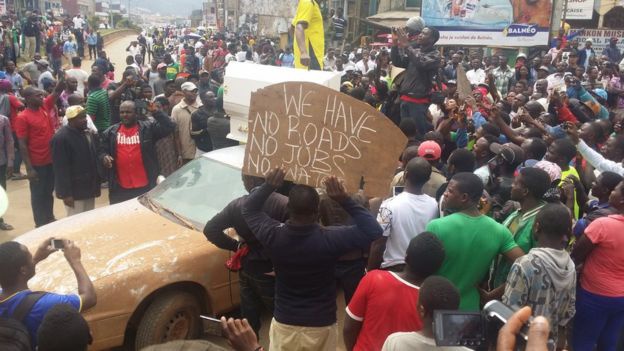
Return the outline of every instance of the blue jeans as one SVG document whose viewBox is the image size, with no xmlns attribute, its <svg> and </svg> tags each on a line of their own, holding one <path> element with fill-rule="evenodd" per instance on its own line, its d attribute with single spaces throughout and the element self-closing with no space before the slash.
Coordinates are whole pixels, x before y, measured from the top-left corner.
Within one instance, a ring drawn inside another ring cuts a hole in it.
<svg viewBox="0 0 624 351">
<path fill-rule="evenodd" d="M 424 134 L 433 129 L 432 125 L 428 122 L 426 115 L 428 109 L 430 104 L 421 104 L 404 101 L 401 101 L 400 109 L 401 121 L 407 118 L 411 118 L 416 124 L 417 129 L 421 138 Z"/>
<path fill-rule="evenodd" d="M 29 180 L 30 191 L 31 195 L 31 205 L 36 228 L 52 222 L 55 220 L 53 210 L 54 200 L 53 196 L 54 186 L 54 174 L 52 164 L 42 166 L 33 166 L 33 168 L 37 173 L 37 180 Z"/>
<path fill-rule="evenodd" d="M 577 291 L 576 302 L 576 312 L 572 337 L 574 350 L 582 351 L 587 350 L 593 350 L 596 345 L 599 351 L 615 351 L 617 348 L 618 337 L 624 326 L 624 297 L 609 297 L 593 294 L 579 287 Z"/>
<path fill-rule="evenodd" d="M 262 310 L 266 308 L 273 316 L 274 306 L 275 284 L 275 278 L 271 276 L 261 274 L 255 275 L 248 274 L 242 269 L 239 273 L 239 280 L 241 304 L 241 311 L 242 317 L 247 319 L 255 333 L 259 336 L 259 332 L 261 325 L 261 318 Z"/>
</svg>

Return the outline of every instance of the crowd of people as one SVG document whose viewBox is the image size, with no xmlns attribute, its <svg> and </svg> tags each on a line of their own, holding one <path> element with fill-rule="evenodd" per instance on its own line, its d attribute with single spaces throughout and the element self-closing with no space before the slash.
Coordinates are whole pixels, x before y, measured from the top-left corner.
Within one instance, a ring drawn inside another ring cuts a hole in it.
<svg viewBox="0 0 624 351">
<path fill-rule="evenodd" d="M 294 24 L 294 46 L 277 49 L 275 42 L 246 35 L 199 35 L 167 26 L 140 35 L 127 46 L 126 67 L 113 67 L 97 40 L 86 41 L 95 61 L 89 74 L 83 70 L 79 49 L 68 55 L 72 69 L 63 70 L 34 52 L 28 64 L 18 70 L 12 60 L 6 61 L 0 91 L 0 184 L 6 188 L 6 175 L 19 177 L 22 162 L 30 185 L 32 212 L 37 227 L 54 221 L 54 196 L 63 200 L 68 216 L 93 209 L 102 187 L 107 187 L 111 205 L 133 198 L 154 188 L 158 175 L 166 176 L 205 152 L 238 144 L 226 138 L 230 120 L 223 108 L 223 75 L 230 61 L 327 70 L 341 74 L 341 91 L 378 109 L 401 129 L 408 139 L 386 198 L 371 198 L 361 189 L 346 189 L 340 179 L 328 176 L 322 189 L 284 183 L 285 169 L 275 168 L 263 178 L 242 175 L 248 195 L 234 200 L 204 226 L 205 237 L 221 249 L 234 251 L 241 264 L 239 276 L 242 320 L 222 319 L 225 333 L 236 350 L 261 350 L 258 336 L 263 312 L 273 314 L 269 333 L 271 350 L 335 350 L 337 346 L 337 285 L 343 291 L 346 307 L 343 334 L 346 350 L 435 350 L 433 315 L 436 310 L 478 311 L 489 301 L 498 300 L 519 310 L 498 336 L 498 350 L 512 350 L 517 331 L 533 315 L 534 340 L 554 343 L 559 349 L 588 350 L 615 350 L 623 348 L 624 320 L 624 91 L 620 70 L 621 53 L 614 37 L 604 55 L 596 55 L 590 40 L 580 47 L 572 34 L 562 32 L 551 48 L 530 56 L 520 52 L 513 61 L 503 53 L 436 47 L 440 33 L 416 17 L 394 31 L 388 48 L 352 47 L 343 40 L 346 23 L 340 8 L 333 14 L 329 36 L 324 33 L 317 2 L 302 0 Z M 47 240 L 33 256 L 23 246 L 11 241 L 0 245 L 0 315 L 9 315 L 29 304 L 37 306 L 24 320 L 31 344 L 50 351 L 57 318 L 68 320 L 83 334 L 69 339 L 87 342 L 84 323 L 71 312 L 87 309 L 97 303 L 93 286 L 80 262 L 80 251 L 73 242 L 65 241 L 65 256 L 77 275 L 79 295 L 31 295 L 27 284 L 36 264 L 54 251 Z M 55 63 L 62 51 L 56 43 L 47 55 Z M 235 228 L 239 241 L 223 233 L 226 228 Z M 73 309 L 51 308 L 61 302 Z M 5 222 L 0 222 L 0 229 L 11 229 Z"/>
</svg>

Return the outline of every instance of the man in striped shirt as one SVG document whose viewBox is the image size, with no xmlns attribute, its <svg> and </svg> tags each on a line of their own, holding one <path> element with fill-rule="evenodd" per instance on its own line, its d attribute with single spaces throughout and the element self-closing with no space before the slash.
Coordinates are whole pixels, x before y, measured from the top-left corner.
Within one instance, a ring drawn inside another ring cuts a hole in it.
<svg viewBox="0 0 624 351">
<path fill-rule="evenodd" d="M 90 115 L 99 133 L 101 133 L 110 126 L 110 104 L 107 91 L 101 88 L 102 80 L 101 76 L 92 74 L 88 79 L 89 93 L 87 100 L 87 107 L 86 105 L 87 114 Z"/>
</svg>

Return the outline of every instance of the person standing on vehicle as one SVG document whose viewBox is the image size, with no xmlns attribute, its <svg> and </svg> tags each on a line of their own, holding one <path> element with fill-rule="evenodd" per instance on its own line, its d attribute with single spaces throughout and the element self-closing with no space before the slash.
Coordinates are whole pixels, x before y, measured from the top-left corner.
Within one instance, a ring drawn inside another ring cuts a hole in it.
<svg viewBox="0 0 624 351">
<path fill-rule="evenodd" d="M 318 70 L 323 70 L 323 56 L 325 51 L 323 21 L 319 2 L 316 0 L 299 0 L 295 17 L 291 23 L 294 28 L 295 38 L 294 42 L 295 68 Z"/>
<path fill-rule="evenodd" d="M 335 350 L 337 341 L 335 268 L 338 257 L 352 250 L 367 248 L 371 242 L 381 237 L 383 230 L 369 211 L 355 202 L 348 194 L 341 181 L 333 176 L 326 179 L 325 184 L 328 197 L 340 204 L 353 220 L 354 225 L 346 226 L 323 227 L 318 224 L 320 198 L 316 189 L 305 185 L 296 185 L 290 190 L 288 206 L 289 220 L 284 223 L 271 218 L 262 210 L 271 194 L 282 185 L 286 173 L 283 168 L 275 168 L 267 174 L 265 183 L 253 191 L 243 205 L 242 213 L 243 217 L 273 263 L 276 276 L 275 303 L 275 311 L 270 330 L 271 350 L 309 349 L 314 350 Z"/>
<path fill-rule="evenodd" d="M 37 331 L 47 312 L 53 307 L 59 304 L 67 304 L 79 312 L 87 310 L 95 305 L 97 301 L 96 291 L 90 278 L 81 262 L 81 250 L 72 241 L 63 240 L 63 254 L 74 273 L 78 284 L 78 294 L 72 294 L 64 295 L 46 292 L 32 292 L 28 286 L 28 282 L 35 274 L 35 268 L 38 263 L 44 260 L 51 254 L 56 251 L 51 245 L 52 238 L 48 238 L 38 247 L 33 256 L 24 245 L 14 241 L 10 241 L 0 244 L 0 288 L 0 315 L 15 316 L 20 309 L 30 306 L 25 312 L 25 316 L 21 321 L 30 334 L 31 344 L 34 350 L 37 344 Z"/>
<path fill-rule="evenodd" d="M 192 122 L 191 115 L 201 107 L 202 105 L 201 101 L 197 98 L 198 88 L 193 82 L 186 82 L 181 85 L 181 90 L 184 96 L 184 98 L 173 108 L 171 116 L 176 125 L 177 141 L 178 154 L 181 156 L 183 164 L 187 163 L 195 158 L 197 149 L 195 142 L 192 137 Z"/>
<path fill-rule="evenodd" d="M 100 196 L 100 184 L 97 169 L 97 154 L 98 146 L 97 139 L 87 128 L 87 111 L 80 105 L 67 107 L 65 115 L 68 121 L 67 125 L 62 127 L 54 136 L 51 141 L 53 166 L 55 175 L 55 190 L 57 198 L 63 199 L 68 216 L 94 209 L 95 198 Z"/>
<path fill-rule="evenodd" d="M 202 106 L 191 114 L 191 135 L 197 148 L 196 156 L 200 156 L 206 152 L 212 151 L 213 147 L 207 127 L 207 122 L 209 118 L 215 114 L 216 97 L 212 91 L 205 91 L 200 97 L 202 104 Z"/>
<path fill-rule="evenodd" d="M 211 243 L 222 249 L 233 251 L 245 250 L 247 254 L 242 258 L 239 274 L 239 281 L 242 317 L 248 320 L 257 335 L 261 326 L 261 313 L 264 308 L 273 314 L 275 289 L 275 277 L 271 274 L 273 270 L 273 264 L 263 251 L 263 246 L 256 238 L 255 233 L 249 228 L 242 215 L 242 207 L 249 195 L 245 195 L 232 201 L 219 213 L 209 220 L 204 228 L 204 234 Z M 287 210 L 288 198 L 274 191 L 263 205 L 262 210 L 271 218 L 280 222 L 285 222 L 288 216 Z M 246 175 L 242 176 L 244 187 L 250 193 L 264 182 L 262 178 Z M 224 229 L 234 228 L 241 240 L 236 240 L 225 234 Z"/>
<path fill-rule="evenodd" d="M 53 204 L 54 176 L 51 153 L 50 142 L 54 134 L 53 122 L 44 108 L 44 92 L 29 85 L 23 92 L 27 108 L 17 116 L 15 123 L 15 130 L 19 143 L 20 154 L 25 164 L 30 187 L 31 199 L 31 204 L 35 225 L 39 227 L 54 221 Z"/>
<path fill-rule="evenodd" d="M 396 44 L 391 49 L 391 58 L 394 65 L 406 69 L 404 78 L 399 90 L 401 102 L 400 111 L 401 119 L 411 118 L 415 120 L 420 136 L 433 129 L 427 120 L 426 113 L 430 104 L 430 98 L 433 85 L 433 78 L 437 72 L 441 60 L 439 51 L 434 46 L 439 39 L 440 33 L 434 28 L 423 28 L 424 24 L 420 18 L 412 18 L 407 23 L 407 31 L 398 28 Z M 413 39 L 417 33 L 417 40 Z"/>
<path fill-rule="evenodd" d="M 158 103 L 148 104 L 148 109 L 152 114 L 155 120 L 138 120 L 134 101 L 124 101 L 120 107 L 120 122 L 111 126 L 102 133 L 101 142 L 99 148 L 99 160 L 108 171 L 109 195 L 110 204 L 122 202 L 144 194 L 155 186 L 159 172 L 158 161 L 155 146 L 156 141 L 172 133 L 175 129 L 175 125 L 166 114 Z"/>
</svg>

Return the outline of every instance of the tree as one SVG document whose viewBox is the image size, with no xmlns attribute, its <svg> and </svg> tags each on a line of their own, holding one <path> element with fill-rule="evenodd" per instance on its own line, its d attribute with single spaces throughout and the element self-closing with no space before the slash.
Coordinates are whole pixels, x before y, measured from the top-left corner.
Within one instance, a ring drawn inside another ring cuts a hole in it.
<svg viewBox="0 0 624 351">
<path fill-rule="evenodd" d="M 92 30 L 97 30 L 101 21 L 99 17 L 94 15 L 94 16 L 89 17 L 87 23 L 88 21 L 89 28 Z"/>
</svg>

